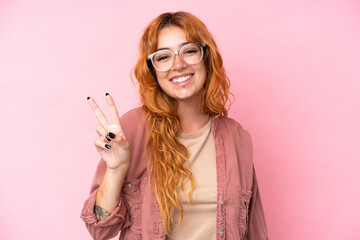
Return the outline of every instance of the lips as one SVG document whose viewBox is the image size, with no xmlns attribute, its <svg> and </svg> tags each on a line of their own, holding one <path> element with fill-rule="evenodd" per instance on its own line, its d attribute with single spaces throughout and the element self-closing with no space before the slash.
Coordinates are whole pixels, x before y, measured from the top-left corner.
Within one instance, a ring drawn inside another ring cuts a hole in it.
<svg viewBox="0 0 360 240">
<path fill-rule="evenodd" d="M 170 81 L 174 82 L 172 83 L 177 83 L 184 82 L 194 75 L 195 74 L 185 74 L 181 75 L 179 77 L 179 75 L 172 78 L 171 79 Z"/>
</svg>

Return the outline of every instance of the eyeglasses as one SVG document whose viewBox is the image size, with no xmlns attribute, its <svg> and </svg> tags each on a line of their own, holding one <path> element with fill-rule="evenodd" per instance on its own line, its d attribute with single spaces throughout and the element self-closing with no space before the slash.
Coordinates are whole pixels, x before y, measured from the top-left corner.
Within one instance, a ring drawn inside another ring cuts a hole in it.
<svg viewBox="0 0 360 240">
<path fill-rule="evenodd" d="M 153 67 L 159 71 L 167 71 L 171 69 L 174 63 L 176 53 L 178 55 L 179 55 L 182 60 L 187 64 L 191 65 L 199 63 L 202 59 L 204 50 L 202 49 L 207 46 L 206 45 L 205 43 L 188 43 L 180 48 L 180 50 L 175 52 L 166 49 L 157 51 L 147 56 L 147 60 L 151 60 Z"/>
</svg>

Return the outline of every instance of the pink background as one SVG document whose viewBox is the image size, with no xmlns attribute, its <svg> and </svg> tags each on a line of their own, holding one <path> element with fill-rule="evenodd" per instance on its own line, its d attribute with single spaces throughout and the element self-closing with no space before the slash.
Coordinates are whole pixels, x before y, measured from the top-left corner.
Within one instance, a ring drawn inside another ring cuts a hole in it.
<svg viewBox="0 0 360 240">
<path fill-rule="evenodd" d="M 0 239 L 91 239 L 79 216 L 83 203 L 86 198 L 99 157 L 94 147 L 96 118 L 85 100 L 88 95 L 95 98 L 107 114 L 104 92 L 112 93 L 121 114 L 139 104 L 136 89 L 128 76 L 137 58 L 137 45 L 142 32 L 148 22 L 162 12 L 181 10 L 190 11 L 203 20 L 215 37 L 224 59 L 224 63 L 231 81 L 231 89 L 236 98 L 229 115 L 239 121 L 252 135 L 254 146 L 254 159 L 268 225 L 269 235 L 272 240 L 300 240 L 304 239 L 351 240 L 360 239 L 359 135 L 360 112 L 360 2 L 347 0 L 327 1 L 252 0 L 238 1 L 172 1 L 94 1 L 4 1 L 0 2 L 0 81 L 1 132 L 0 145 L 3 153 L 0 162 Z"/>
</svg>

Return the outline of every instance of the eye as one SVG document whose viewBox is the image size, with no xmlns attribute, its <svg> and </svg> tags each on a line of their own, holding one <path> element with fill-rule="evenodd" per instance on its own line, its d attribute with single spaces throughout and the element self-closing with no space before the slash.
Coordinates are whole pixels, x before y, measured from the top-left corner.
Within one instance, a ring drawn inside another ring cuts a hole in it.
<svg viewBox="0 0 360 240">
<path fill-rule="evenodd" d="M 169 56 L 160 56 L 156 58 L 156 61 L 160 62 L 158 61 L 163 61 L 169 58 Z"/>
<path fill-rule="evenodd" d="M 198 53 L 199 50 L 195 48 L 188 48 L 190 49 L 185 49 L 183 52 L 184 55 L 192 55 Z"/>
<path fill-rule="evenodd" d="M 169 61 L 172 57 L 171 53 L 167 52 L 161 52 L 157 53 L 154 57 L 155 61 L 158 62 L 162 62 Z"/>
</svg>

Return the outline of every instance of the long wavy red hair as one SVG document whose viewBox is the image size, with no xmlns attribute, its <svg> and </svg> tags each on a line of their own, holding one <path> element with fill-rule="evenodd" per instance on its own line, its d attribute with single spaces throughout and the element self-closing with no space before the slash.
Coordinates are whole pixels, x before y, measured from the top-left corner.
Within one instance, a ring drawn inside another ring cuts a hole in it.
<svg viewBox="0 0 360 240">
<path fill-rule="evenodd" d="M 134 69 L 134 74 L 139 84 L 139 94 L 150 130 L 147 145 L 147 154 L 149 162 L 149 174 L 159 206 L 163 221 L 164 228 L 167 235 L 171 232 L 172 217 L 175 206 L 180 211 L 181 215 L 180 224 L 183 218 L 183 208 L 178 196 L 177 191 L 180 187 L 184 192 L 184 184 L 187 179 L 191 182 L 191 188 L 187 195 L 190 201 L 192 191 L 194 190 L 195 184 L 188 162 L 189 154 L 186 148 L 176 139 L 176 134 L 179 130 L 180 122 L 177 110 L 177 105 L 176 100 L 167 95 L 159 86 L 156 79 L 156 73 L 151 64 L 147 60 L 147 56 L 156 51 L 158 43 L 157 38 L 158 32 L 162 29 L 171 26 L 176 26 L 182 29 L 185 33 L 188 42 L 200 42 L 206 44 L 204 59 L 207 72 L 207 78 L 204 85 L 202 104 L 203 112 L 214 117 L 227 116 L 227 105 L 229 93 L 229 81 L 225 73 L 222 59 L 215 42 L 212 36 L 203 23 L 196 17 L 189 13 L 180 11 L 173 13 L 165 13 L 160 15 L 149 23 L 144 31 L 139 44 L 139 57 Z"/>
</svg>

